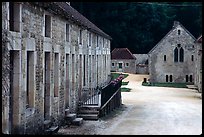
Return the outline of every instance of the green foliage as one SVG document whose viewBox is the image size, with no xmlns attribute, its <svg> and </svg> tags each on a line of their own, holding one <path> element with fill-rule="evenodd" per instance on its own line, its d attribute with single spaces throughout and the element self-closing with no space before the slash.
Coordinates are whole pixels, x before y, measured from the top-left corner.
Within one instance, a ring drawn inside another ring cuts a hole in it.
<svg viewBox="0 0 204 137">
<path fill-rule="evenodd" d="M 202 5 L 202 3 L 196 2 L 162 2 L 152 2 L 152 4 L 136 2 L 71 2 L 71 5 L 106 33 L 110 35 L 113 39 L 111 43 L 111 50 L 117 47 L 121 48 L 125 47 L 129 48 L 132 53 L 144 54 L 151 50 L 168 32 L 172 27 L 174 19 L 182 23 L 186 28 L 190 32 L 197 38 L 202 32 L 202 6 L 192 6 L 192 4 L 198 4 Z M 164 4 L 177 4 L 190 5 L 188 6 L 170 6 Z"/>
<path fill-rule="evenodd" d="M 129 88 L 121 88 L 121 92 L 130 92 L 131 89 Z"/>
<path fill-rule="evenodd" d="M 128 85 L 129 81 L 127 82 L 122 82 L 122 85 Z"/>
</svg>

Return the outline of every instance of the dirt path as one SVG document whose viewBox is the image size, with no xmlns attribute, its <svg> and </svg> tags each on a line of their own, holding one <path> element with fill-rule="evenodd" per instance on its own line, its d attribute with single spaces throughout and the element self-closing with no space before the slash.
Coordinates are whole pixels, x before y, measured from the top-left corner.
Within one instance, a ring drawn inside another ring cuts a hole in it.
<svg viewBox="0 0 204 137">
<path fill-rule="evenodd" d="M 202 134 L 202 101 L 199 97 L 200 95 L 195 90 L 183 88 L 150 87 L 142 86 L 141 85 L 144 77 L 148 78 L 148 75 L 139 75 L 129 74 L 129 76 L 122 81 L 130 81 L 125 87 L 133 89 L 129 92 L 122 92 L 122 102 L 123 104 L 121 108 L 116 110 L 110 115 L 97 121 L 84 121 L 84 124 L 80 127 L 69 127 L 66 129 L 61 130 L 61 133 L 66 134 L 82 134 L 91 135 L 95 134 L 102 135 L 187 135 Z"/>
</svg>

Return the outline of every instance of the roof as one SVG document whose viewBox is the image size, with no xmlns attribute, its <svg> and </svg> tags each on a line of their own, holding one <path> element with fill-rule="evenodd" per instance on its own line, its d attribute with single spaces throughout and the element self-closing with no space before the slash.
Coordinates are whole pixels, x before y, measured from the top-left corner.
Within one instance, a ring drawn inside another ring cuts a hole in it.
<svg viewBox="0 0 204 137">
<path fill-rule="evenodd" d="M 195 41 L 195 37 L 183 26 L 180 22 L 176 21 L 174 21 L 174 24 L 172 29 L 159 41 L 148 53 L 149 54 L 163 41 L 175 28 L 179 25 L 193 38 Z"/>
<path fill-rule="evenodd" d="M 202 36 L 203 35 L 199 36 L 197 40 L 196 41 L 196 42 L 201 43 L 202 43 Z"/>
<path fill-rule="evenodd" d="M 68 4 L 65 2 L 32 2 L 30 3 L 41 7 L 48 11 L 63 17 L 67 19 L 76 23 L 76 24 L 84 27 L 91 32 L 95 33 L 106 38 L 111 40 L 112 39 L 109 35 L 105 33 L 94 24 L 85 17 L 72 7 Z"/>
<path fill-rule="evenodd" d="M 111 53 L 111 59 L 134 59 L 135 60 L 136 59 L 134 55 L 130 52 L 128 48 L 115 48 Z"/>
</svg>

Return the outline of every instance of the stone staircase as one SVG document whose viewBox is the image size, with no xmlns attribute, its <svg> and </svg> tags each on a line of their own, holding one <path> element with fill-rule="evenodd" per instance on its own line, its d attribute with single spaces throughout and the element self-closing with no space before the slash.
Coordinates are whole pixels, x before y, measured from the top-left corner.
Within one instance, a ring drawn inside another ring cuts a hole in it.
<svg viewBox="0 0 204 137">
<path fill-rule="evenodd" d="M 45 120 L 44 123 L 45 134 L 47 134 L 51 135 L 57 133 L 59 129 L 59 126 L 56 126 L 52 125 L 51 121 L 49 120 Z"/>
<path fill-rule="evenodd" d="M 73 125 L 80 126 L 83 122 L 83 118 L 79 117 L 76 117 L 78 116 L 74 113 L 69 113 L 69 111 L 67 108 L 65 111 L 65 121 L 66 125 Z"/>
<path fill-rule="evenodd" d="M 78 115 L 77 113 L 78 116 L 83 118 L 85 120 L 98 120 L 99 116 L 99 111 L 100 107 L 97 105 L 83 105 L 85 106 L 80 106 L 78 110 Z"/>
</svg>

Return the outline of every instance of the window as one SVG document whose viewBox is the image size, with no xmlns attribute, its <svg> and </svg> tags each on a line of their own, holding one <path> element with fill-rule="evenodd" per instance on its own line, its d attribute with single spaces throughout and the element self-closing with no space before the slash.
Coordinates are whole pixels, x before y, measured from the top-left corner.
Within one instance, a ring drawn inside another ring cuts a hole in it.
<svg viewBox="0 0 204 137">
<path fill-rule="evenodd" d="M 191 55 L 191 60 L 194 61 L 194 55 Z"/>
<path fill-rule="evenodd" d="M 117 63 L 119 64 L 119 68 L 122 68 L 122 63 Z"/>
<path fill-rule="evenodd" d="M 112 67 L 114 67 L 114 63 L 112 63 Z"/>
<path fill-rule="evenodd" d="M 184 51 L 182 47 L 180 48 L 179 57 L 179 61 L 182 62 L 184 61 Z"/>
<path fill-rule="evenodd" d="M 89 46 L 91 46 L 91 41 L 92 37 L 91 33 L 89 33 Z"/>
<path fill-rule="evenodd" d="M 192 75 L 190 75 L 190 82 L 193 82 Z"/>
<path fill-rule="evenodd" d="M 86 84 L 86 55 L 84 55 L 83 60 L 83 86 L 87 85 Z"/>
<path fill-rule="evenodd" d="M 45 15 L 45 37 L 51 37 L 51 16 L 47 15 Z"/>
<path fill-rule="evenodd" d="M 166 55 L 164 55 L 164 61 L 166 61 Z"/>
<path fill-rule="evenodd" d="M 170 75 L 170 82 L 174 81 L 172 79 L 172 75 Z"/>
<path fill-rule="evenodd" d="M 178 33 L 179 36 L 181 32 L 181 31 L 179 28 Z"/>
<path fill-rule="evenodd" d="M 168 82 L 168 75 L 166 75 L 166 82 Z"/>
<path fill-rule="evenodd" d="M 15 2 L 10 2 L 9 5 L 9 23 L 10 31 L 20 32 L 20 4 L 19 4 Z"/>
<path fill-rule="evenodd" d="M 188 75 L 186 75 L 186 82 L 188 82 Z"/>
<path fill-rule="evenodd" d="M 59 72 L 58 74 L 59 68 L 59 54 L 57 53 L 55 53 L 54 67 L 54 97 L 58 97 L 58 86 Z"/>
<path fill-rule="evenodd" d="M 33 72 L 34 74 L 34 52 L 32 51 L 27 51 L 27 93 L 26 104 L 26 108 L 29 108 L 34 107 L 34 79 L 35 81 L 34 77 Z"/>
<path fill-rule="evenodd" d="M 82 30 L 80 28 L 79 40 L 79 44 L 82 44 Z"/>
<path fill-rule="evenodd" d="M 69 24 L 66 24 L 66 40 L 68 43 L 69 39 Z"/>
<path fill-rule="evenodd" d="M 97 35 L 97 46 L 97 48 L 99 44 L 99 40 L 98 39 L 99 39 Z"/>
<path fill-rule="evenodd" d="M 126 63 L 126 67 L 130 66 L 129 65 L 129 63 Z"/>
<path fill-rule="evenodd" d="M 178 49 L 177 46 L 174 50 L 174 62 L 178 62 Z"/>
</svg>

